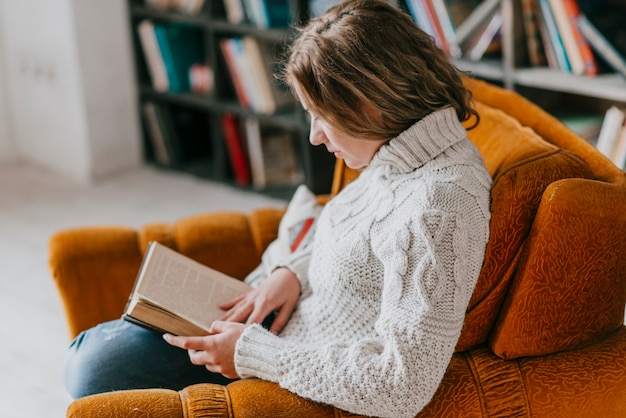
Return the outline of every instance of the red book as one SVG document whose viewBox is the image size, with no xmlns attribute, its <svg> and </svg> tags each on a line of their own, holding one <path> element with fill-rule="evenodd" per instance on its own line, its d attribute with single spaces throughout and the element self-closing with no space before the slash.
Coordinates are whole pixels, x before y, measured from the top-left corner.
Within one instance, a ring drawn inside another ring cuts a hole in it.
<svg viewBox="0 0 626 418">
<path fill-rule="evenodd" d="M 248 109 L 252 106 L 242 79 L 242 76 L 237 65 L 237 60 L 233 47 L 233 40 L 226 38 L 220 41 L 220 46 L 234 86 L 237 97 L 242 107 Z"/>
<path fill-rule="evenodd" d="M 236 183 L 240 186 L 246 186 L 250 184 L 251 180 L 251 171 L 243 137 L 235 116 L 229 113 L 224 113 L 221 118 L 222 127 L 224 134 L 227 149 L 235 177 Z"/>
<path fill-rule="evenodd" d="M 442 50 L 446 53 L 446 55 L 450 56 L 450 49 L 448 43 L 437 15 L 433 5 L 430 0 L 425 0 L 424 4 L 428 19 L 434 32 L 437 43 Z"/>
<path fill-rule="evenodd" d="M 585 75 L 592 76 L 596 75 L 598 72 L 598 65 L 590 46 L 587 42 L 578 28 L 577 21 L 581 13 L 578 5 L 577 0 L 562 0 L 569 20 L 572 26 L 574 35 L 585 66 Z"/>
</svg>

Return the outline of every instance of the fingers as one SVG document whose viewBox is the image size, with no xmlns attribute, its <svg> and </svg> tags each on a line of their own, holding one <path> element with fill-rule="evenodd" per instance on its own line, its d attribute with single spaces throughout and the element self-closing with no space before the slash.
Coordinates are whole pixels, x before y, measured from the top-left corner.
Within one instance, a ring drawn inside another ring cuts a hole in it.
<svg viewBox="0 0 626 418">
<path fill-rule="evenodd" d="M 280 309 L 277 314 L 269 330 L 274 334 L 279 334 L 283 329 L 287 323 L 296 305 L 296 301 L 289 301 L 284 304 Z"/>
<path fill-rule="evenodd" d="M 269 305 L 260 305 L 255 307 L 255 308 L 247 319 L 246 324 L 261 324 L 264 320 L 273 310 Z"/>
<path fill-rule="evenodd" d="M 221 309 L 228 310 L 232 308 L 242 301 L 246 296 L 246 294 L 243 294 L 233 299 L 223 303 L 219 306 Z"/>
<path fill-rule="evenodd" d="M 240 301 L 239 304 L 231 308 L 221 316 L 217 319 L 218 321 L 239 322 L 244 322 L 250 315 L 255 306 L 250 303 L 246 303 L 245 301 Z"/>
<path fill-rule="evenodd" d="M 205 350 L 207 345 L 205 337 L 195 337 L 175 336 L 171 334 L 164 334 L 163 337 L 165 341 L 174 346 L 187 350 L 195 350 L 197 351 L 201 350 Z"/>
</svg>

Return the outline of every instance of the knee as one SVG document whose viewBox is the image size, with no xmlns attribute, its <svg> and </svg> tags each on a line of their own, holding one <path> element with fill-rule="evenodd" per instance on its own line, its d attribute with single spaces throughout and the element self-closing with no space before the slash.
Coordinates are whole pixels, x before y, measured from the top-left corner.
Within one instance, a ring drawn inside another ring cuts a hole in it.
<svg viewBox="0 0 626 418">
<path fill-rule="evenodd" d="M 81 346 L 83 341 L 86 337 L 86 331 L 83 331 L 72 343 L 66 353 L 63 366 L 63 378 L 66 389 L 70 395 L 75 399 L 83 397 L 97 392 L 90 387 L 89 380 L 89 376 L 93 376 L 93 373 L 89 370 L 92 363 L 84 354 Z"/>
<path fill-rule="evenodd" d="M 108 341 L 107 336 L 119 326 L 113 322 L 103 324 L 83 332 L 72 342 L 65 356 L 63 367 L 63 378 L 66 389 L 71 396 L 76 399 L 93 394 L 109 391 L 115 389 L 116 373 L 116 357 L 115 341 Z"/>
</svg>

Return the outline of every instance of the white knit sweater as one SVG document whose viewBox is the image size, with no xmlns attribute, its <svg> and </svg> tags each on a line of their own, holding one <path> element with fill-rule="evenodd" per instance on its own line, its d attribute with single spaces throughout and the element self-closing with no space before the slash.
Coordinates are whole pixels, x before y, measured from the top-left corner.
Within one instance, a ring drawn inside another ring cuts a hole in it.
<svg viewBox="0 0 626 418">
<path fill-rule="evenodd" d="M 302 285 L 300 300 L 286 327 L 278 337 L 255 325 L 247 328 L 237 343 L 235 357 L 236 370 L 242 378 L 255 377 L 271 381 L 303 397 L 359 414 L 394 417 L 414 417 L 430 400 L 442 379 L 459 337 L 466 309 L 482 265 L 489 231 L 491 181 L 478 152 L 468 138 L 452 107 L 431 114 L 383 146 L 360 176 L 327 204 L 320 215 L 312 250 L 296 253 L 282 264 L 295 271 Z"/>
</svg>

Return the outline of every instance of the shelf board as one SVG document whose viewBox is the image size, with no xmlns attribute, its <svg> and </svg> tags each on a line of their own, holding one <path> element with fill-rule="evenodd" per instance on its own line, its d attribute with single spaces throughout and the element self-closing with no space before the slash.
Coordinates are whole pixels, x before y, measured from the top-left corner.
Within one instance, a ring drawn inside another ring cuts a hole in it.
<svg viewBox="0 0 626 418">
<path fill-rule="evenodd" d="M 252 36 L 266 41 L 275 42 L 284 42 L 289 39 L 292 31 L 287 28 L 274 28 L 266 29 L 247 24 L 234 24 L 222 19 L 211 18 L 201 15 L 189 15 L 181 13 L 167 11 L 163 11 L 144 5 L 132 5 L 130 9 L 132 17 L 139 19 L 151 19 L 172 22 L 190 24 L 206 30 L 210 30 L 228 36 Z"/>
<path fill-rule="evenodd" d="M 464 59 L 454 60 L 454 63 L 459 70 L 469 72 L 471 76 L 500 81 L 504 80 L 505 75 L 504 73 L 502 61 L 499 59 L 486 59 L 479 61 L 475 61 Z"/>
<path fill-rule="evenodd" d="M 525 86 L 586 96 L 617 101 L 626 103 L 626 80 L 617 74 L 602 74 L 592 77 L 582 76 L 578 76 L 560 71 L 546 68 L 530 68 L 526 69 L 517 69 L 513 74 L 514 83 Z"/>
<path fill-rule="evenodd" d="M 160 102 L 189 107 L 200 110 L 211 111 L 229 112 L 241 117 L 254 117 L 269 124 L 297 131 L 308 131 L 308 126 L 304 126 L 302 121 L 298 116 L 293 108 L 288 108 L 273 114 L 259 114 L 247 109 L 242 108 L 237 101 L 233 100 L 216 99 L 214 96 L 202 94 L 184 93 L 177 93 L 175 94 L 158 92 L 148 87 L 144 86 L 140 88 L 140 94 L 143 99 Z"/>
</svg>

